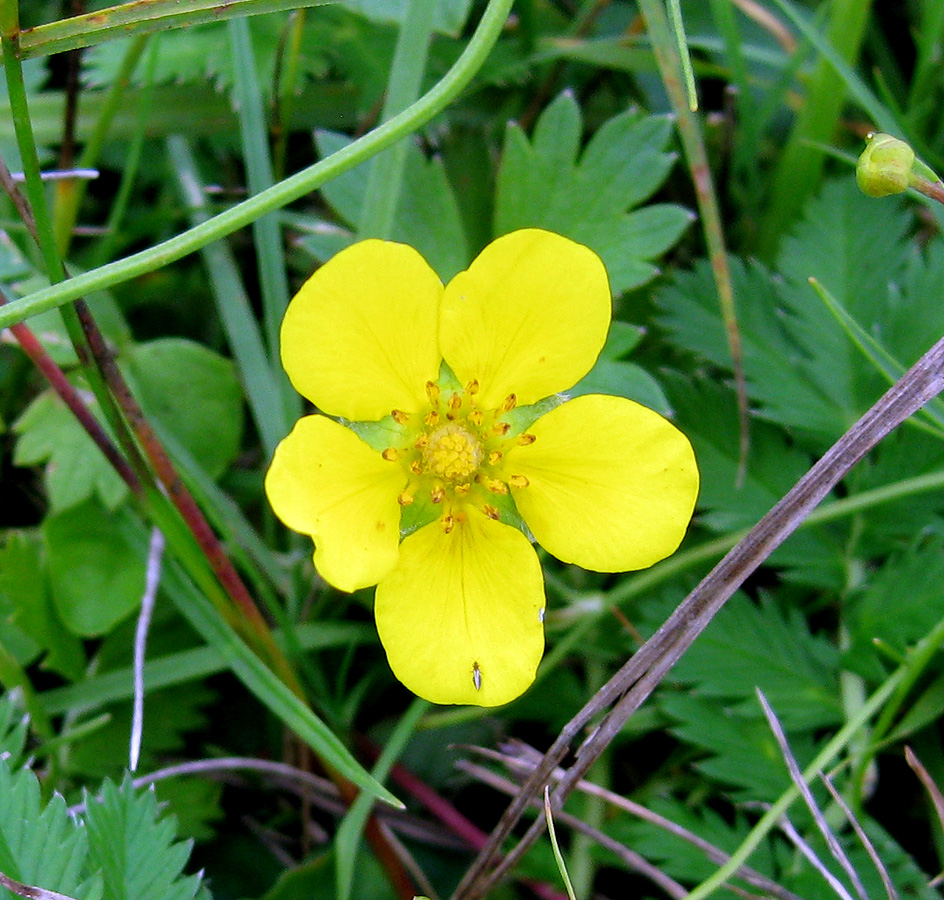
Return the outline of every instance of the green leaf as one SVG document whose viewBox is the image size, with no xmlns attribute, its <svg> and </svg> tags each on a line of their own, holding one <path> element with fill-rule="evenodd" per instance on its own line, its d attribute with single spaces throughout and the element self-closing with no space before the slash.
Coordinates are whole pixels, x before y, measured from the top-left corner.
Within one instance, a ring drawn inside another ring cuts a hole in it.
<svg viewBox="0 0 944 900">
<path fill-rule="evenodd" d="M 86 662 L 81 642 L 64 627 L 53 606 L 48 585 L 42 541 L 38 535 L 23 531 L 11 531 L 0 551 L 0 607 L 3 617 L 1 634 L 3 643 L 25 665 L 44 653 L 43 666 L 74 680 L 82 677 Z M 18 640 L 31 649 L 23 657 L 17 651 Z"/>
<path fill-rule="evenodd" d="M 908 315 L 921 319 L 921 310 L 909 305 L 906 313 L 893 285 L 901 278 L 909 253 L 903 237 L 912 220 L 899 203 L 892 203 L 884 216 L 874 216 L 873 202 L 859 193 L 852 178 L 829 183 L 820 196 L 809 202 L 804 217 L 784 242 L 779 261 L 780 279 L 760 265 L 732 260 L 731 272 L 743 347 L 744 369 L 750 396 L 758 403 L 760 415 L 796 430 L 818 452 L 838 438 L 880 396 L 887 383 L 872 367 L 862 365 L 857 349 L 807 281 L 815 276 L 869 334 L 883 335 L 887 327 L 914 338 L 915 325 L 899 324 Z M 732 370 L 710 268 L 704 261 L 691 273 L 680 274 L 658 297 L 662 322 L 676 344 L 728 371 Z M 913 350 L 899 357 L 913 362 Z M 899 356 L 897 345 L 887 349 Z"/>
<path fill-rule="evenodd" d="M 809 730 L 836 725 L 843 717 L 838 680 L 838 652 L 831 642 L 810 633 L 805 618 L 797 609 L 781 611 L 772 600 L 756 605 L 742 594 L 736 594 L 719 612 L 676 665 L 672 677 L 692 686 L 696 696 L 719 699 L 731 704 L 741 704 L 755 716 L 761 716 L 754 692 L 758 687 L 763 691 L 787 731 Z"/>
<path fill-rule="evenodd" d="M 0 758 L 6 761 L 8 767 L 16 767 L 22 758 L 26 744 L 28 733 L 28 721 L 16 707 L 8 693 L 0 697 Z"/>
<path fill-rule="evenodd" d="M 48 517 L 44 524 L 51 587 L 56 609 L 68 629 L 75 635 L 92 636 L 104 634 L 133 611 L 140 602 L 145 587 L 145 558 L 137 550 L 137 543 L 122 528 L 118 520 L 94 501 L 87 501 L 82 504 Z"/>
<path fill-rule="evenodd" d="M 883 392 L 886 383 L 869 368 L 859 365 L 858 353 L 845 332 L 808 284 L 809 277 L 816 277 L 865 330 L 880 333 L 889 308 L 889 286 L 900 277 L 909 252 L 904 238 L 913 221 L 900 201 L 893 200 L 876 216 L 874 202 L 858 190 L 851 177 L 827 183 L 820 195 L 807 204 L 802 220 L 784 241 L 777 265 L 786 280 L 780 293 L 790 315 L 786 319 L 787 327 L 806 356 L 809 373 L 845 415 L 837 424 L 841 432 Z"/>
<path fill-rule="evenodd" d="M 627 816 L 617 816 L 604 827 L 605 832 L 613 838 L 632 848 L 672 877 L 690 883 L 699 882 L 714 872 L 717 867 L 699 848 L 653 823 Z M 738 812 L 730 822 L 720 813 L 701 803 L 695 808 L 670 797 L 658 796 L 645 804 L 651 811 L 688 830 L 726 853 L 733 853 L 749 833 L 752 823 Z M 773 862 L 769 844 L 765 842 L 751 856 L 750 865 L 757 870 L 768 872 L 772 870 Z M 735 897 L 734 893 L 722 889 L 717 896 Z"/>
<path fill-rule="evenodd" d="M 182 875 L 190 853 L 190 842 L 174 842 L 175 824 L 173 818 L 160 818 L 155 794 L 150 789 L 137 793 L 132 785 L 129 775 L 119 787 L 106 779 L 97 797 L 86 796 L 85 824 L 88 835 L 89 868 L 101 871 L 104 885 L 104 900 L 192 900 L 202 888 L 200 877 Z"/>
<path fill-rule="evenodd" d="M 670 404 L 658 382 L 641 367 L 633 363 L 600 359 L 588 374 L 566 393 L 569 398 L 594 393 L 608 394 L 627 398 L 655 410 L 666 417 L 672 413 Z"/>
<path fill-rule="evenodd" d="M 750 711 L 729 707 L 720 700 L 691 694 L 674 694 L 663 697 L 659 702 L 660 707 L 675 723 L 671 730 L 675 736 L 708 754 L 695 767 L 710 779 L 739 789 L 736 794 L 754 801 L 773 802 L 790 784 L 787 768 L 776 741 L 764 719 Z M 814 748 L 807 732 L 790 735 L 791 748 L 802 767 L 814 757 Z"/>
<path fill-rule="evenodd" d="M 870 577 L 863 590 L 849 601 L 846 624 L 850 631 L 851 645 L 847 655 L 849 665 L 858 672 L 878 682 L 886 676 L 886 667 L 874 648 L 874 641 L 878 639 L 901 653 L 927 633 L 944 615 L 944 599 L 940 587 L 944 579 L 944 539 L 939 534 L 917 539 L 905 550 L 888 558 Z"/>
<path fill-rule="evenodd" d="M 705 379 L 691 380 L 667 372 L 662 378 L 677 417 L 676 423 L 692 442 L 700 472 L 699 519 L 713 531 L 723 534 L 750 528 L 768 512 L 808 469 L 812 461 L 809 455 L 798 449 L 778 430 L 763 422 L 750 421 L 751 442 L 743 478 L 739 480 L 740 456 L 737 406 L 734 392 Z M 770 565 L 785 567 L 784 578 L 821 587 L 834 588 L 845 584 L 846 574 L 841 540 L 845 525 L 799 529 L 770 556 Z"/>
<path fill-rule="evenodd" d="M 204 778 L 175 778 L 161 780 L 154 784 L 158 802 L 162 807 L 166 805 L 168 812 L 176 818 L 176 832 L 178 837 L 196 840 L 208 840 L 214 836 L 213 824 L 225 819 L 225 814 L 221 807 L 222 783 Z"/>
<path fill-rule="evenodd" d="M 730 258 L 730 269 L 741 338 L 744 370 L 749 396 L 759 404 L 760 415 L 814 437 L 820 445 L 841 434 L 843 418 L 829 392 L 811 373 L 804 353 L 787 330 L 781 310 L 782 303 L 775 277 L 760 264 Z M 662 311 L 659 321 L 678 347 L 696 354 L 725 371 L 731 371 L 732 365 L 712 272 L 708 261 L 700 261 L 692 272 L 677 273 L 671 283 L 658 293 L 657 302 Z"/>
<path fill-rule="evenodd" d="M 13 462 L 21 467 L 45 464 L 44 479 L 51 507 L 55 512 L 69 509 L 96 496 L 109 508 L 115 508 L 127 494 L 126 486 L 62 400 L 50 389 L 37 397 L 14 424 L 13 429 L 18 436 Z M 86 393 L 85 398 L 93 414 L 98 412 L 97 402 Z"/>
<path fill-rule="evenodd" d="M 83 867 L 87 850 L 87 836 L 69 815 L 63 798 L 57 794 L 43 807 L 39 783 L 34 773 L 27 768 L 12 770 L 5 759 L 0 760 L 0 871 L 18 881 L 56 891 L 72 897 L 88 897 L 88 885 L 84 890 L 82 885 Z M 1 900 L 18 900 L 17 896 L 0 887 Z"/>
<path fill-rule="evenodd" d="M 242 393 L 233 363 L 201 345 L 181 338 L 165 338 L 130 347 L 119 361 L 146 414 L 158 430 L 165 429 L 179 441 L 213 478 L 219 477 L 235 459 L 240 447 L 244 414 Z"/>
<path fill-rule="evenodd" d="M 415 142 L 411 141 L 408 145 L 401 192 L 393 225 L 392 239 L 409 244 L 417 249 L 445 282 L 470 263 L 468 245 L 456 199 L 441 160 L 436 157 L 426 158 Z M 322 193 L 338 215 L 355 231 L 360 225 L 372 161 L 351 170 L 332 180 L 322 188 Z M 321 130 L 316 135 L 319 151 L 325 156 L 352 143 L 347 136 Z M 319 242 L 312 241 L 307 245 L 311 251 L 319 254 L 335 245 L 336 241 L 322 249 Z M 328 257 L 319 255 L 322 262 Z"/>
<path fill-rule="evenodd" d="M 495 218 L 495 235 L 526 227 L 542 227 L 584 243 L 600 255 L 606 265 L 614 294 L 619 294 L 652 280 L 658 270 L 650 261 L 670 249 L 693 219 L 690 213 L 681 207 L 664 203 L 627 213 L 628 209 L 643 202 L 664 182 L 675 156 L 664 151 L 672 131 L 668 117 L 640 116 L 632 110 L 615 116 L 601 126 L 577 161 L 582 126 L 579 107 L 570 92 L 564 92 L 546 109 L 536 124 L 531 144 L 517 125 L 509 125 L 498 176 Z"/>
</svg>

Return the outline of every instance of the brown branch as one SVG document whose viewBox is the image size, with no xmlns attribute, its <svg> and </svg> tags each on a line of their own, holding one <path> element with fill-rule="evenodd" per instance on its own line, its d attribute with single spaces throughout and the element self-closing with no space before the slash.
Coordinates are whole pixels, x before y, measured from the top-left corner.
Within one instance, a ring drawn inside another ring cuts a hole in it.
<svg viewBox="0 0 944 900">
<path fill-rule="evenodd" d="M 585 726 L 603 712 L 604 718 L 576 751 L 576 759 L 560 781 L 551 799 L 558 810 L 581 778 L 738 587 L 742 584 L 799 525 L 861 458 L 894 429 L 944 389 L 944 339 L 940 340 L 860 419 L 833 446 L 696 587 L 652 637 L 569 722 L 503 814 L 488 843 L 468 871 L 453 896 L 455 900 L 472 900 L 483 896 L 515 864 L 543 831 L 543 820 L 536 820 L 513 850 L 496 865 L 499 848 L 531 802 L 538 795 Z"/>
</svg>

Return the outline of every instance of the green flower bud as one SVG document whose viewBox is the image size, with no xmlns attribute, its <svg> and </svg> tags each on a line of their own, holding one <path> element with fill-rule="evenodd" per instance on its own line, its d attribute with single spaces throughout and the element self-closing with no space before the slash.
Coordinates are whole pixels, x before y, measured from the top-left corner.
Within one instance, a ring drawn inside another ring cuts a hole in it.
<svg viewBox="0 0 944 900">
<path fill-rule="evenodd" d="M 859 158 L 856 169 L 857 182 L 862 192 L 871 197 L 880 197 L 903 192 L 911 185 L 913 167 L 915 163 L 915 153 L 907 143 L 888 134 L 878 133 L 868 136 L 866 148 Z"/>
</svg>

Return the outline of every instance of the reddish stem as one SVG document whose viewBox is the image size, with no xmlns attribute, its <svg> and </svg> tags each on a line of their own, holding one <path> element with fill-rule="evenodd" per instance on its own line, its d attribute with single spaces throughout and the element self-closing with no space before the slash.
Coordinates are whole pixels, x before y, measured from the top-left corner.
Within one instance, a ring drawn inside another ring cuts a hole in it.
<svg viewBox="0 0 944 900">
<path fill-rule="evenodd" d="M 143 494 L 143 488 L 137 475 L 118 450 L 101 424 L 92 413 L 76 389 L 68 380 L 65 374 L 32 331 L 25 323 L 20 322 L 10 326 L 10 330 L 23 350 L 70 410 L 122 479 L 133 493 L 139 496 Z M 0 290 L 0 306 L 9 302 Z"/>
</svg>

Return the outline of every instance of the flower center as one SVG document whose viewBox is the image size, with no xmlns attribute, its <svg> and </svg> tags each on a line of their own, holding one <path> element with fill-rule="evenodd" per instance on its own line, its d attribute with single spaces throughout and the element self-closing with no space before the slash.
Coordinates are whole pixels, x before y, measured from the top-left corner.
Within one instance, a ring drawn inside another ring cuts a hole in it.
<svg viewBox="0 0 944 900">
<path fill-rule="evenodd" d="M 483 446 L 480 440 L 462 426 L 454 423 L 447 423 L 437 428 L 429 434 L 428 443 L 422 451 L 422 467 L 429 473 L 453 483 L 467 480 L 478 470 L 483 458 Z"/>
<path fill-rule="evenodd" d="M 443 393 L 435 382 L 426 383 L 430 407 L 412 415 L 396 409 L 392 411 L 393 420 L 401 429 L 402 440 L 382 451 L 383 459 L 403 465 L 406 483 L 397 500 L 403 507 L 412 506 L 416 497 L 424 495 L 433 506 L 442 510 L 438 517 L 447 533 L 465 516 L 464 508 L 471 504 L 493 520 L 503 518 L 501 506 L 511 503 L 510 488 L 521 489 L 528 486 L 528 479 L 522 475 L 505 471 L 504 457 L 512 446 L 533 443 L 534 435 L 524 433 L 508 438 L 511 426 L 504 418 L 516 405 L 515 395 L 509 395 L 496 409 L 484 410 L 477 405 L 478 382 L 473 380 L 463 388 Z"/>
</svg>

